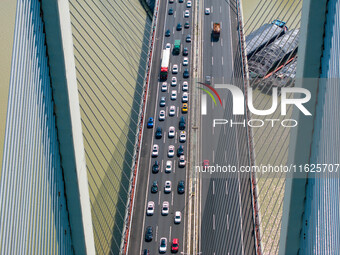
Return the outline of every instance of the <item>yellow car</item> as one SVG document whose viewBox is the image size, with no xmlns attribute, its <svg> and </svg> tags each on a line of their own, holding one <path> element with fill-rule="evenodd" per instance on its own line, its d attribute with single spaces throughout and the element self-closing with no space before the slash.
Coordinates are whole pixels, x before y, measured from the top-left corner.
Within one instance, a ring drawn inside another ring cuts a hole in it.
<svg viewBox="0 0 340 255">
<path fill-rule="evenodd" d="M 182 112 L 185 113 L 188 111 L 188 104 L 187 103 L 183 103 L 182 108 Z"/>
</svg>

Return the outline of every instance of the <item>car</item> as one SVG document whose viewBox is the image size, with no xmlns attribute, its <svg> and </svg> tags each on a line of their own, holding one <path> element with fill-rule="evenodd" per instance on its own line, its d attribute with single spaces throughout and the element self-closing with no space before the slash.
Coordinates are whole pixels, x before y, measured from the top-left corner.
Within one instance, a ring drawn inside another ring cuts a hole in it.
<svg viewBox="0 0 340 255">
<path fill-rule="evenodd" d="M 169 15 L 173 15 L 174 13 L 173 9 L 171 7 L 168 12 Z"/>
<path fill-rule="evenodd" d="M 191 42 L 191 35 L 189 33 L 186 37 L 186 42 Z"/>
<path fill-rule="evenodd" d="M 174 3 L 174 0 L 169 0 L 169 3 Z"/>
<path fill-rule="evenodd" d="M 182 116 L 180 119 L 179 124 L 179 128 L 180 130 L 184 130 L 185 128 L 185 118 Z"/>
<path fill-rule="evenodd" d="M 169 213 L 169 203 L 168 201 L 164 201 L 162 205 L 161 215 L 162 214 L 164 216 L 168 215 Z"/>
<path fill-rule="evenodd" d="M 172 170 L 172 161 L 168 160 L 166 163 L 165 173 L 170 173 Z"/>
<path fill-rule="evenodd" d="M 170 158 L 174 157 L 175 149 L 173 145 L 169 145 L 168 150 L 168 157 Z"/>
<path fill-rule="evenodd" d="M 205 168 L 209 167 L 210 162 L 208 161 L 210 160 L 203 160 L 203 164 L 204 170 L 208 170 Z"/>
<path fill-rule="evenodd" d="M 177 150 L 177 156 L 180 157 L 182 155 L 184 155 L 184 150 L 183 145 L 180 145 Z"/>
<path fill-rule="evenodd" d="M 192 4 L 191 0 L 188 0 L 187 2 L 187 6 L 186 4 L 187 8 L 189 8 L 193 5 Z"/>
<path fill-rule="evenodd" d="M 182 142 L 182 143 L 186 141 L 186 131 L 182 131 L 181 130 L 180 135 L 179 141 Z"/>
<path fill-rule="evenodd" d="M 178 252 L 179 248 L 179 239 L 177 238 L 173 238 L 172 244 L 171 247 L 171 252 L 174 253 Z"/>
<path fill-rule="evenodd" d="M 153 128 L 154 124 L 154 120 L 153 117 L 150 117 L 147 123 L 147 127 L 149 128 Z"/>
<path fill-rule="evenodd" d="M 162 98 L 161 96 L 160 102 L 160 106 L 163 107 L 166 105 L 166 100 L 164 96 Z"/>
<path fill-rule="evenodd" d="M 190 11 L 189 10 L 185 10 L 184 15 L 185 18 L 189 18 L 190 14 Z"/>
<path fill-rule="evenodd" d="M 144 249 L 143 254 L 144 255 L 150 255 L 149 250 L 148 249 Z"/>
<path fill-rule="evenodd" d="M 152 153 L 152 157 L 157 157 L 159 153 L 159 146 L 156 144 L 153 145 Z"/>
<path fill-rule="evenodd" d="M 210 14 L 210 8 L 205 8 L 205 14 L 208 15 Z"/>
<path fill-rule="evenodd" d="M 171 86 L 176 86 L 177 84 L 177 78 L 176 77 L 172 77 L 171 82 Z"/>
<path fill-rule="evenodd" d="M 167 239 L 164 237 L 163 236 L 160 240 L 160 244 L 159 251 L 161 253 L 165 253 L 167 249 Z"/>
<path fill-rule="evenodd" d="M 168 137 L 170 138 L 174 138 L 175 134 L 175 127 L 174 126 L 170 126 L 169 129 Z"/>
<path fill-rule="evenodd" d="M 211 76 L 205 76 L 205 83 L 209 85 L 210 83 L 211 85 Z"/>
<path fill-rule="evenodd" d="M 170 105 L 169 112 L 169 116 L 175 116 L 176 108 L 173 104 L 171 107 Z"/>
<path fill-rule="evenodd" d="M 188 66 L 189 63 L 188 58 L 189 57 L 184 57 L 183 60 L 183 66 Z"/>
<path fill-rule="evenodd" d="M 176 90 L 172 90 L 171 95 L 171 100 L 176 100 L 177 98 L 177 91 Z"/>
<path fill-rule="evenodd" d="M 161 110 L 159 114 L 159 119 L 160 121 L 164 121 L 165 119 L 165 110 Z"/>
<path fill-rule="evenodd" d="M 160 168 L 159 163 L 157 160 L 156 160 L 153 165 L 152 168 L 152 172 L 154 173 L 158 173 L 159 171 L 159 166 Z"/>
<path fill-rule="evenodd" d="M 148 216 L 152 216 L 154 213 L 155 203 L 153 201 L 149 201 L 147 205 L 147 214 Z"/>
<path fill-rule="evenodd" d="M 167 180 L 169 181 L 165 181 L 164 192 L 165 193 L 171 193 L 171 181 Z"/>
<path fill-rule="evenodd" d="M 165 36 L 168 37 L 172 34 L 171 33 L 170 29 L 167 29 L 165 33 Z"/>
<path fill-rule="evenodd" d="M 158 191 L 158 182 L 157 181 L 153 181 L 153 183 L 151 187 L 151 193 L 157 193 Z"/>
<path fill-rule="evenodd" d="M 178 182 L 177 192 L 180 194 L 183 194 L 185 191 L 185 182 L 182 180 Z"/>
<path fill-rule="evenodd" d="M 163 92 L 167 92 L 167 82 L 163 82 L 161 88 L 162 93 Z"/>
<path fill-rule="evenodd" d="M 189 52 L 187 47 L 184 47 L 183 50 L 183 56 L 187 56 Z"/>
<path fill-rule="evenodd" d="M 186 23 L 185 21 L 184 28 L 187 29 L 191 26 L 190 25 L 188 21 Z"/>
<path fill-rule="evenodd" d="M 176 27 L 177 32 L 178 31 L 181 31 L 182 30 L 182 26 L 179 22 Z"/>
<path fill-rule="evenodd" d="M 172 69 L 172 73 L 175 74 L 179 73 L 178 72 L 178 65 L 176 64 L 174 64 Z"/>
<path fill-rule="evenodd" d="M 182 96 L 182 101 L 183 103 L 187 103 L 188 101 L 188 93 L 186 92 L 184 92 Z"/>
<path fill-rule="evenodd" d="M 177 211 L 175 212 L 174 223 L 177 224 L 181 223 L 181 212 L 179 211 Z"/>
<path fill-rule="evenodd" d="M 146 228 L 145 237 L 145 241 L 147 242 L 151 242 L 153 238 L 153 230 L 151 226 L 149 226 Z"/>
<path fill-rule="evenodd" d="M 171 48 L 171 43 L 167 43 L 165 48 Z"/>
<path fill-rule="evenodd" d="M 183 73 L 183 78 L 189 78 L 189 70 L 186 68 Z"/>
<path fill-rule="evenodd" d="M 179 3 L 183 3 L 184 0 L 179 0 Z"/>
<path fill-rule="evenodd" d="M 185 167 L 186 163 L 185 156 L 183 155 L 181 155 L 178 162 L 180 168 L 181 167 Z"/>
<path fill-rule="evenodd" d="M 182 113 L 187 113 L 188 109 L 188 104 L 187 103 L 183 103 L 182 108 Z"/>
<path fill-rule="evenodd" d="M 161 127 L 157 127 L 157 129 L 155 133 L 155 138 L 157 139 L 161 139 L 162 137 L 162 128 Z"/>
<path fill-rule="evenodd" d="M 182 85 L 182 90 L 184 91 L 188 91 L 188 82 L 186 81 L 184 81 Z"/>
</svg>

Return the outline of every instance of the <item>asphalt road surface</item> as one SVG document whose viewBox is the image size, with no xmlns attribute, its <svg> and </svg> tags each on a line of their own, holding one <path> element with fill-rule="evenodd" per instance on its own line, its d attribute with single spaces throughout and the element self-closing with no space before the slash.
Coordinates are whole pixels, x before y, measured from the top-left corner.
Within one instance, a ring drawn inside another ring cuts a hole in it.
<svg viewBox="0 0 340 255">
<path fill-rule="evenodd" d="M 255 254 L 255 246 L 252 209 L 251 208 L 251 190 L 249 174 L 225 173 L 201 173 L 201 217 L 200 248 L 201 254 Z M 237 20 L 235 2 L 222 0 L 210 1 L 205 0 L 203 9 L 210 8 L 211 12 L 208 16 L 202 13 L 203 32 L 202 37 L 203 54 L 202 58 L 203 70 L 203 77 L 208 75 L 212 77 L 212 85 L 219 84 L 233 84 L 242 88 L 239 43 L 237 32 Z M 207 106 L 207 115 L 201 116 L 201 160 L 209 160 L 211 166 L 234 166 L 238 167 L 249 165 L 246 128 L 241 125 L 219 125 L 213 128 L 213 119 L 232 119 L 239 122 L 244 120 L 244 116 L 233 117 L 232 110 L 232 97 L 228 90 L 217 89 L 222 101 L 223 107 L 218 103 L 215 105 L 208 95 Z M 221 26 L 221 32 L 219 40 L 212 40 L 211 33 L 214 22 L 219 22 Z"/>
<path fill-rule="evenodd" d="M 191 78 L 187 79 L 183 79 L 183 74 L 184 68 L 188 68 L 191 74 L 191 43 L 185 42 L 187 34 L 192 34 L 192 22 L 193 18 L 192 11 L 193 7 L 189 8 L 186 7 L 186 1 L 178 4 L 178 0 L 173 3 L 166 1 L 161 1 L 159 9 L 159 14 L 154 51 L 153 56 L 148 98 L 148 103 L 146 113 L 146 118 L 154 117 L 155 121 L 154 128 L 148 129 L 145 125 L 143 135 L 137 187 L 133 213 L 131 230 L 128 254 L 141 254 L 147 248 L 151 254 L 158 254 L 160 238 L 164 237 L 167 238 L 167 250 L 166 254 L 170 254 L 171 244 L 173 238 L 179 238 L 179 254 L 184 251 L 184 243 L 186 231 L 185 224 L 185 211 L 187 207 L 188 194 L 187 189 L 187 168 L 178 168 L 178 158 L 176 154 L 178 146 L 183 144 L 186 161 L 187 159 L 187 142 L 183 143 L 179 143 L 179 135 L 180 131 L 178 127 L 181 116 L 185 116 L 187 137 L 188 139 L 188 113 L 182 113 L 182 85 L 183 81 L 188 81 L 190 89 L 191 83 Z M 161 53 L 167 43 L 171 43 L 172 47 L 176 39 L 181 39 L 181 51 L 186 46 L 189 51 L 189 66 L 183 67 L 183 57 L 182 52 L 178 55 L 171 54 L 169 67 L 170 69 L 167 81 L 168 87 L 167 92 L 161 92 L 161 86 L 162 82 L 159 79 L 161 60 Z M 155 205 L 155 212 L 153 216 L 146 216 L 146 209 L 148 201 L 154 201 Z M 169 215 L 165 216 L 161 216 L 161 209 L 163 201 L 168 201 L 170 205 Z M 153 239 L 150 243 L 145 241 L 145 231 L 148 226 L 153 227 Z M 177 185 L 180 180 L 184 180 L 186 185 L 186 190 L 184 194 L 177 194 Z M 159 155 L 155 158 L 151 158 L 151 149 L 154 143 L 159 145 Z M 182 214 L 182 222 L 179 224 L 174 224 L 174 213 L 179 210 Z M 160 164 L 160 169 L 159 173 L 155 174 L 150 171 L 156 159 Z M 164 183 L 169 180 L 172 184 L 172 191 L 168 194 L 164 193 Z M 173 158 L 168 157 L 168 145 L 174 145 L 176 150 Z M 175 127 L 176 131 L 175 138 L 168 138 L 168 131 L 170 126 Z M 163 135 L 161 139 L 155 139 L 155 133 L 157 127 L 162 127 Z M 172 173 L 165 173 L 165 164 L 169 159 L 172 163 Z M 157 193 L 151 193 L 151 186 L 154 181 L 157 181 L 159 190 Z M 165 110 L 166 116 L 165 121 L 159 121 L 158 118 L 160 110 Z M 169 117 L 169 109 L 172 105 L 176 107 L 176 112 L 175 116 Z M 162 108 L 159 104 L 161 96 L 166 96 L 166 106 Z M 178 74 L 171 74 L 173 64 L 177 64 L 179 68 Z M 177 100 L 171 100 L 170 97 L 172 90 L 177 90 Z M 172 76 L 177 77 L 177 86 L 170 85 Z M 184 17 L 184 10 L 190 10 L 190 15 L 189 19 Z M 176 27 L 179 22 L 182 26 L 182 31 L 177 31 Z M 164 36 L 166 30 L 170 29 L 170 34 L 169 38 Z M 190 28 L 184 28 L 185 21 L 189 21 Z M 174 12 L 172 16 L 168 14 L 170 7 Z"/>
</svg>

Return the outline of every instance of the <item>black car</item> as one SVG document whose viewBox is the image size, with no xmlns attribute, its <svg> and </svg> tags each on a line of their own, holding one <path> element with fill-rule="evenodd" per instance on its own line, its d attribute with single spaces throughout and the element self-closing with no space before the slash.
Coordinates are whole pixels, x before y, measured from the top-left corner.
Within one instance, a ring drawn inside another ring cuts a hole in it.
<svg viewBox="0 0 340 255">
<path fill-rule="evenodd" d="M 148 249 L 144 249 L 144 251 L 143 255 L 149 255 L 150 254 Z"/>
<path fill-rule="evenodd" d="M 162 137 L 162 128 L 161 127 L 157 127 L 157 129 L 155 135 L 156 139 L 161 139 Z"/>
<path fill-rule="evenodd" d="M 189 70 L 186 68 L 183 73 L 183 78 L 189 78 Z"/>
<path fill-rule="evenodd" d="M 165 36 L 168 37 L 169 37 L 171 33 L 169 28 L 167 31 L 166 29 Z"/>
<path fill-rule="evenodd" d="M 152 168 L 152 172 L 154 173 L 158 173 L 159 171 L 159 164 L 157 160 L 156 160 L 153 165 Z"/>
<path fill-rule="evenodd" d="M 158 191 L 158 182 L 156 181 L 154 181 L 151 187 L 151 193 L 157 193 Z"/>
<path fill-rule="evenodd" d="M 187 47 L 184 47 L 183 52 L 183 56 L 187 56 L 189 52 Z"/>
<path fill-rule="evenodd" d="M 183 0 L 179 0 L 179 3 L 183 3 Z"/>
<path fill-rule="evenodd" d="M 148 242 L 152 241 L 153 237 L 153 230 L 151 226 L 148 226 L 145 233 L 145 241 Z"/>
<path fill-rule="evenodd" d="M 179 128 L 180 130 L 184 130 L 185 128 L 185 118 L 182 116 L 179 123 Z"/>
<path fill-rule="evenodd" d="M 185 184 L 183 180 L 181 181 L 179 181 L 178 184 L 177 190 L 179 194 L 184 194 L 185 190 Z"/>
<path fill-rule="evenodd" d="M 176 29 L 177 31 L 181 31 L 182 29 L 182 25 L 179 23 L 178 22 Z"/>
<path fill-rule="evenodd" d="M 173 15 L 174 12 L 172 8 L 170 8 L 168 13 L 169 15 Z"/>
<path fill-rule="evenodd" d="M 180 145 L 177 150 L 177 155 L 178 157 L 185 154 L 184 153 L 183 145 Z"/>
<path fill-rule="evenodd" d="M 186 37 L 186 42 L 191 42 L 191 35 L 189 33 Z"/>
<path fill-rule="evenodd" d="M 190 26 L 188 20 L 186 23 L 185 21 L 184 28 L 188 29 L 189 27 Z"/>
</svg>

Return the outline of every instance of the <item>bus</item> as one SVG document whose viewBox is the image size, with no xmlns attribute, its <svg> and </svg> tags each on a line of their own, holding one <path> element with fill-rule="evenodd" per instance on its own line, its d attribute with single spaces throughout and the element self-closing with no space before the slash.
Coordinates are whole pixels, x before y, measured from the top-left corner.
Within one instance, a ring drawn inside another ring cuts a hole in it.
<svg viewBox="0 0 340 255">
<path fill-rule="evenodd" d="M 170 48 L 167 48 L 163 50 L 162 55 L 161 68 L 160 75 L 160 79 L 162 80 L 166 80 L 168 75 L 169 64 L 170 56 Z"/>
</svg>

